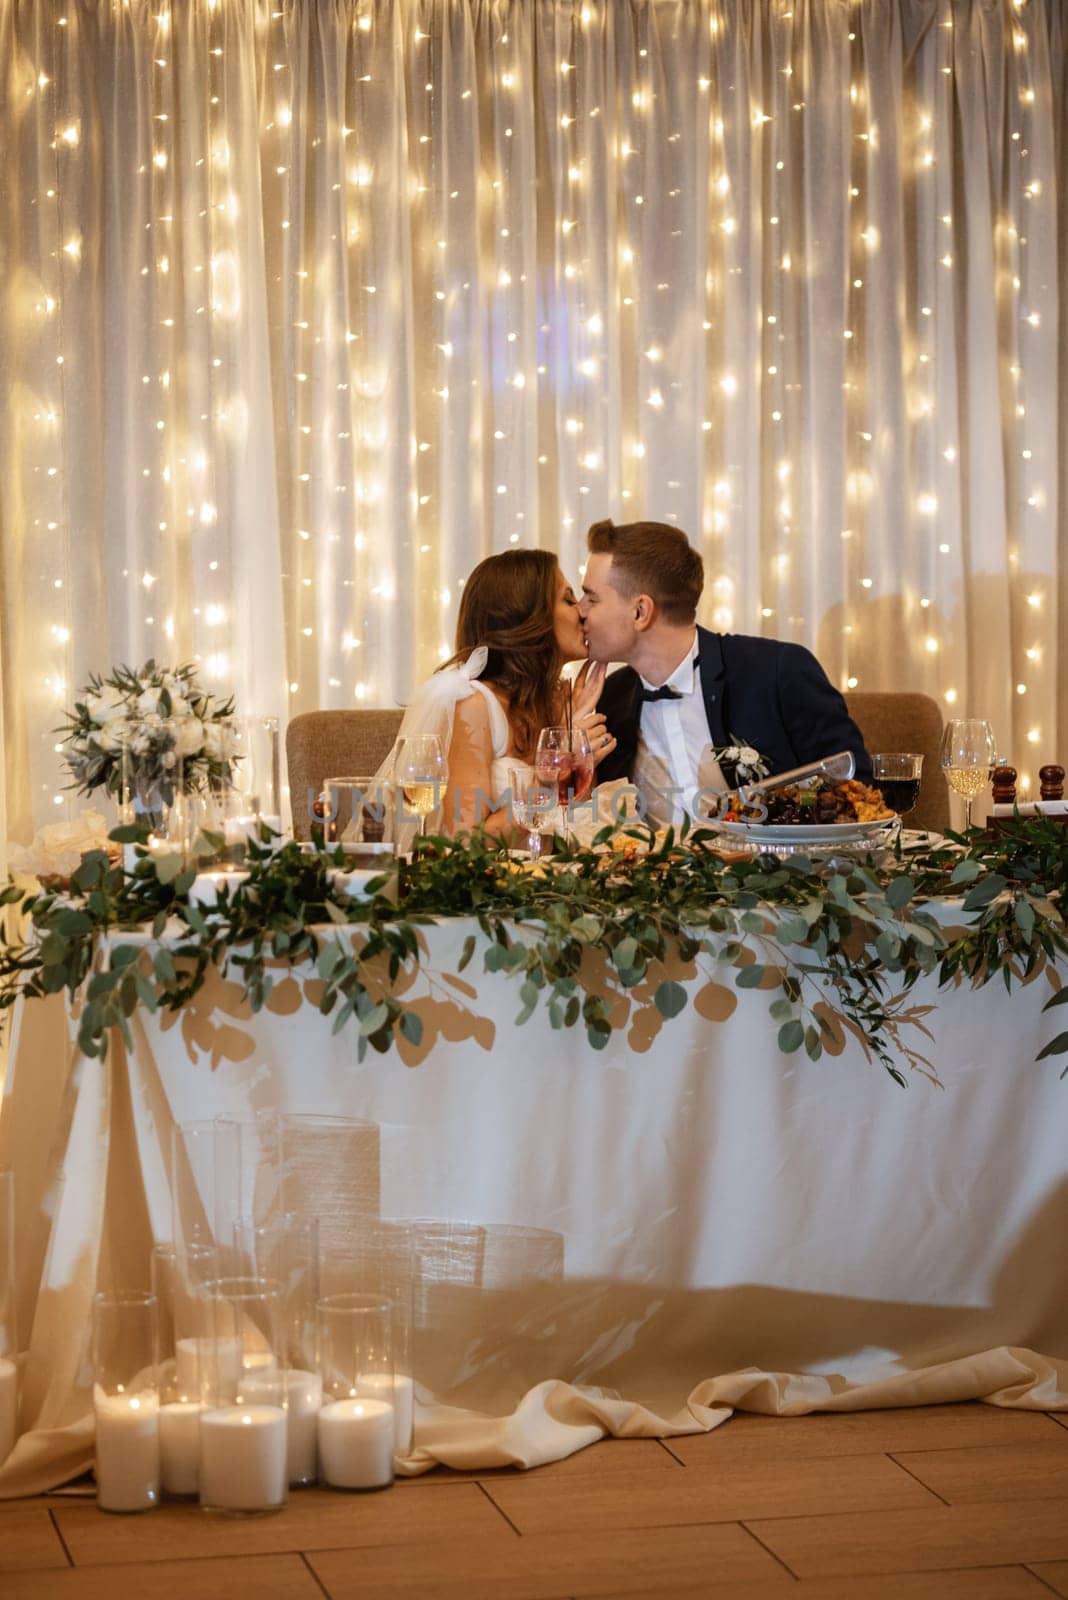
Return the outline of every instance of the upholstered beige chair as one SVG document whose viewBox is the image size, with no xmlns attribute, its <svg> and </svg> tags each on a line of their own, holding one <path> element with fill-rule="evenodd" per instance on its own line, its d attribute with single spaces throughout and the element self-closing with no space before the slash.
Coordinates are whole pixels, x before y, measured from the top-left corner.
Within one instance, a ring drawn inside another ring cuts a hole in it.
<svg viewBox="0 0 1068 1600">
<path fill-rule="evenodd" d="M 939 707 L 935 699 L 920 693 L 892 692 L 858 692 L 845 694 L 847 708 L 862 733 L 868 753 L 915 752 L 925 756 L 918 805 L 905 821 L 908 827 L 944 831 L 950 822 L 948 790 L 940 765 L 940 743 L 943 726 Z"/>
<path fill-rule="evenodd" d="M 310 805 L 328 777 L 373 775 L 389 753 L 397 736 L 403 713 L 400 709 L 380 709 L 376 708 L 312 712 L 299 715 L 289 723 L 286 736 L 286 750 L 294 833 L 297 840 L 310 838 Z"/>
</svg>

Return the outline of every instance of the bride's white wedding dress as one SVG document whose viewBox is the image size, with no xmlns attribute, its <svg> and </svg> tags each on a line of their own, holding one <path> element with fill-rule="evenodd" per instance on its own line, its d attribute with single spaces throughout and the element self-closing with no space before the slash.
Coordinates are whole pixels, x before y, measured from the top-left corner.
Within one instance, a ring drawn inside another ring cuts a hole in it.
<svg viewBox="0 0 1068 1600">
<path fill-rule="evenodd" d="M 407 708 L 398 735 L 398 739 L 435 735 L 440 739 L 447 765 L 457 705 L 474 694 L 480 694 L 486 703 L 490 723 L 493 757 L 490 774 L 490 795 L 486 797 L 489 809 L 497 809 L 510 787 L 510 769 L 522 769 L 525 774 L 532 775 L 531 765 L 508 753 L 512 742 L 510 726 L 504 709 L 490 687 L 478 681 L 488 662 L 488 648 L 479 645 L 461 665 L 435 673 L 419 687 Z M 376 786 L 391 779 L 394 756 L 392 751 L 375 776 Z M 427 818 L 427 832 L 441 831 L 444 819 L 441 806 Z M 400 841 L 405 849 L 410 840 Z M 414 824 L 409 831 L 414 835 Z"/>
</svg>

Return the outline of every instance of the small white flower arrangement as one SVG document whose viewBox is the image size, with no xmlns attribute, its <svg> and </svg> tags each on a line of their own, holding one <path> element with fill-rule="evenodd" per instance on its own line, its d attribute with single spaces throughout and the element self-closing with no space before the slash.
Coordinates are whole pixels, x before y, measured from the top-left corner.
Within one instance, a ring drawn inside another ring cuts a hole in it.
<svg viewBox="0 0 1068 1600">
<path fill-rule="evenodd" d="M 200 687 L 193 664 L 164 669 L 150 659 L 140 669 L 119 666 L 108 676 L 92 675 L 62 728 L 64 759 L 79 794 L 102 788 L 110 795 L 121 796 L 124 771 L 139 790 L 157 789 L 167 805 L 173 803 L 176 772 L 181 765 L 181 788 L 184 792 L 225 787 L 230 781 L 234 745 L 232 724 L 233 700 L 213 696 Z"/>
<path fill-rule="evenodd" d="M 736 784 L 744 785 L 760 781 L 769 775 L 769 766 L 767 761 L 759 752 L 732 733 L 728 745 L 721 747 L 713 747 L 713 753 L 728 780 Z"/>
</svg>

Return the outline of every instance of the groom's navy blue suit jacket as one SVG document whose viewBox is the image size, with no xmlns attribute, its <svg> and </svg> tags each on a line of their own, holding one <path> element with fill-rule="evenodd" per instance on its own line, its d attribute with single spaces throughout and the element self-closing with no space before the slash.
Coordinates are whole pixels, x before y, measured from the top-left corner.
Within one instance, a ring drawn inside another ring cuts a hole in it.
<svg viewBox="0 0 1068 1600">
<path fill-rule="evenodd" d="M 815 657 L 801 645 L 754 636 L 717 634 L 698 626 L 700 677 L 711 743 L 720 748 L 737 740 L 757 750 L 767 761 L 772 775 L 847 749 L 854 751 L 857 778 L 870 783 L 872 767 L 859 730 L 849 715 L 842 695 L 833 687 Z M 618 746 L 598 767 L 599 781 L 632 776 L 642 710 L 641 681 L 633 669 L 626 667 L 608 676 L 598 704 Z"/>
</svg>

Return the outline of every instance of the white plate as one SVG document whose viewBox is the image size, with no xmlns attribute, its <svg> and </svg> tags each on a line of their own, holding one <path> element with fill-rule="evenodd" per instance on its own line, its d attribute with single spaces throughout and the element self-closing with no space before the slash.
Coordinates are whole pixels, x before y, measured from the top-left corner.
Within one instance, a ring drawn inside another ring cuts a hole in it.
<svg viewBox="0 0 1068 1600">
<path fill-rule="evenodd" d="M 897 817 L 877 821 L 824 824 L 770 824 L 724 821 L 717 821 L 713 824 L 718 832 L 756 844 L 763 842 L 771 844 L 843 844 L 887 838 L 898 825 Z"/>
</svg>

